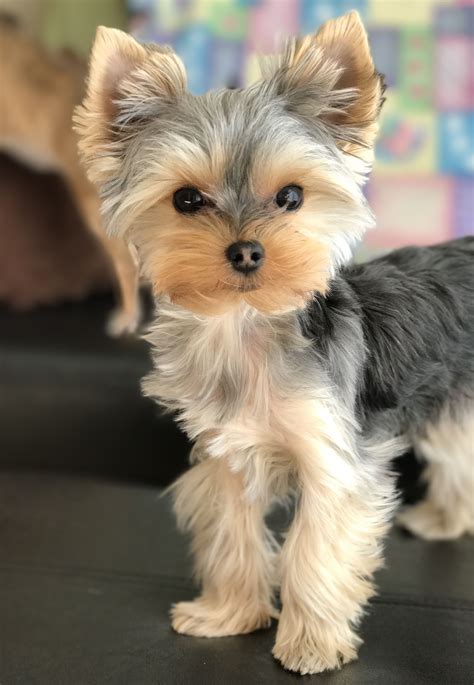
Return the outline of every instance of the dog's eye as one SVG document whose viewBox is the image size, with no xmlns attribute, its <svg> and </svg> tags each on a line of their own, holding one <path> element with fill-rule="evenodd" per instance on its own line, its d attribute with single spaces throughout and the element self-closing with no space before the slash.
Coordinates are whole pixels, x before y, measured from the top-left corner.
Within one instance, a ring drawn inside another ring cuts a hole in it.
<svg viewBox="0 0 474 685">
<path fill-rule="evenodd" d="M 279 207 L 284 208 L 288 211 L 295 211 L 303 204 L 303 190 L 301 187 L 294 185 L 289 185 L 282 188 L 277 194 L 275 198 L 276 203 Z"/>
<path fill-rule="evenodd" d="M 200 191 L 192 187 L 185 187 L 177 190 L 173 196 L 173 203 L 176 210 L 182 213 L 193 213 L 199 211 L 206 203 L 204 198 Z"/>
</svg>

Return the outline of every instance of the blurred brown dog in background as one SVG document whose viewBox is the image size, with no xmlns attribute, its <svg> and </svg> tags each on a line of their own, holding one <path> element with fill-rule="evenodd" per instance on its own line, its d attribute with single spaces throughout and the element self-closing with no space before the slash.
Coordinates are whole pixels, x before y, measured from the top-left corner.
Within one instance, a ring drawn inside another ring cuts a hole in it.
<svg viewBox="0 0 474 685">
<path fill-rule="evenodd" d="M 85 225 L 98 240 L 109 258 L 116 276 L 119 292 L 119 306 L 109 319 L 108 330 L 111 336 L 136 331 L 140 317 L 137 268 L 127 245 L 121 238 L 110 238 L 105 235 L 100 214 L 100 204 L 97 192 L 88 180 L 80 164 L 77 152 L 77 139 L 72 127 L 72 115 L 74 108 L 84 97 L 87 66 L 83 60 L 70 52 L 61 52 L 53 56 L 27 36 L 11 21 L 0 19 L 0 53 L 1 75 L 0 102 L 0 149 L 34 169 L 45 172 L 54 171 L 61 175 L 69 188 Z"/>
</svg>

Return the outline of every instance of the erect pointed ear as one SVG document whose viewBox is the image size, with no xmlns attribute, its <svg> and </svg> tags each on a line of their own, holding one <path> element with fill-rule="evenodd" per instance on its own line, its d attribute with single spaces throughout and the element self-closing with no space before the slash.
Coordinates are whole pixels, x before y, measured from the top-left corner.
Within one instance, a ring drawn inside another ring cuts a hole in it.
<svg viewBox="0 0 474 685">
<path fill-rule="evenodd" d="M 368 162 L 373 160 L 373 148 L 378 129 L 378 116 L 383 100 L 384 85 L 382 76 L 376 72 L 371 56 L 366 32 L 359 15 L 355 10 L 343 16 L 326 22 L 314 36 L 308 36 L 301 40 L 289 42 L 272 76 L 279 94 L 287 98 L 288 108 L 307 117 L 317 117 L 328 126 L 343 151 L 355 155 Z"/>
<path fill-rule="evenodd" d="M 118 143 L 130 133 L 130 125 L 145 120 L 156 111 L 161 103 L 175 99 L 186 91 L 186 77 L 183 63 L 170 48 L 153 45 L 142 45 L 124 32 L 114 29 L 98 27 L 91 55 L 86 95 L 82 105 L 77 108 L 74 119 L 80 140 L 79 146 L 91 179 L 96 182 L 102 180 L 103 173 L 112 171 L 103 158 L 112 152 L 114 143 Z"/>
</svg>

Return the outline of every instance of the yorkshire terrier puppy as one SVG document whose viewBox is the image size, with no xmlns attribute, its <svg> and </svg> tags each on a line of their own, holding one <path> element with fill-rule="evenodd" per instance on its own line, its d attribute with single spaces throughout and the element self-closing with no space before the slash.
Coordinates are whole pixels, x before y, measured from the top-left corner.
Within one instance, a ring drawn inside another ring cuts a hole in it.
<svg viewBox="0 0 474 685">
<path fill-rule="evenodd" d="M 245 633 L 268 626 L 272 617 L 280 617 L 273 654 L 288 670 L 314 674 L 355 659 L 360 640 L 355 630 L 374 588 L 372 577 L 382 560 L 382 544 L 396 504 L 389 460 L 410 444 L 427 460 L 427 501 L 402 515 L 403 525 L 426 538 L 453 538 L 473 529 L 472 487 L 474 289 L 472 274 L 474 240 L 466 239 L 426 249 L 406 248 L 362 266 L 347 266 L 353 246 L 374 222 L 361 189 L 370 168 L 384 88 L 372 61 L 364 28 L 356 12 L 324 24 L 315 35 L 288 42 L 281 55 L 264 66 L 262 80 L 243 90 L 223 90 L 196 97 L 187 92 L 183 65 L 171 49 L 140 44 L 119 31 L 99 28 L 93 51 L 87 97 L 76 118 L 85 164 L 102 197 L 103 214 L 111 231 L 134 244 L 141 267 L 157 293 L 157 317 L 147 337 L 154 348 L 154 371 L 143 381 L 144 392 L 172 412 L 194 443 L 191 469 L 172 486 L 178 522 L 192 533 L 196 573 L 202 585 L 201 597 L 172 607 L 172 626 L 179 633 L 208 637 Z M 264 522 L 269 505 L 290 493 L 296 498 L 296 514 L 280 550 Z M 282 609 L 278 615 L 272 597 L 279 586 Z"/>
</svg>

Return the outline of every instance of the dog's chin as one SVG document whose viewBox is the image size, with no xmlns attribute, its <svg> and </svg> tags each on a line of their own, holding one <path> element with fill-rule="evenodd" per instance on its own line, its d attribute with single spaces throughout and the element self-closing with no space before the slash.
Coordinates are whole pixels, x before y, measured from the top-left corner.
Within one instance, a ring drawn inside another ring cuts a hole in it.
<svg viewBox="0 0 474 685">
<path fill-rule="evenodd" d="M 254 283 L 242 283 L 234 285 L 227 285 L 222 289 L 207 292 L 191 291 L 176 291 L 169 293 L 170 301 L 198 316 L 215 317 L 237 312 L 239 309 L 243 311 L 250 309 L 257 311 L 266 316 L 279 315 L 303 308 L 312 296 L 312 292 L 283 292 Z"/>
</svg>

